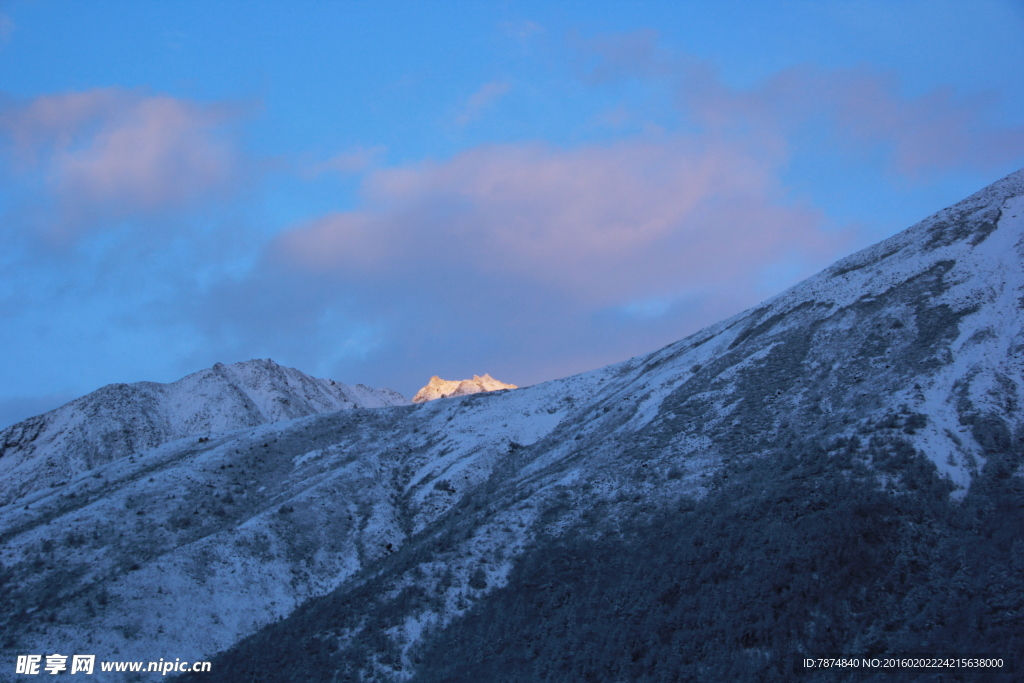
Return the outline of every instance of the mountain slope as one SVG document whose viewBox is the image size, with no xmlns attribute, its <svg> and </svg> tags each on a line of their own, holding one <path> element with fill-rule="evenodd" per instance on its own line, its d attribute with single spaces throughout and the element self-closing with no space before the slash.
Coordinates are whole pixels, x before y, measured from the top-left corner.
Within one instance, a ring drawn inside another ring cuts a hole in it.
<svg viewBox="0 0 1024 683">
<path fill-rule="evenodd" d="M 108 658 L 144 659 L 173 645 L 176 657 L 213 660 L 218 680 L 708 680 L 789 680 L 794 654 L 939 652 L 1022 651 L 1019 616 L 1024 608 L 1024 489 L 1022 483 L 1024 172 L 1020 172 L 878 245 L 851 256 L 770 301 L 646 356 L 595 371 L 523 389 L 408 406 L 317 415 L 219 435 L 206 442 L 173 442 L 87 471 L 60 490 L 43 490 L 0 509 L 4 609 L 21 616 L 3 626 L 6 654 L 86 646 Z"/>
<path fill-rule="evenodd" d="M 481 437 L 457 466 L 441 460 L 434 489 L 448 490 L 448 470 L 486 468 L 450 493 L 464 496 L 436 522 L 411 535 L 396 558 L 368 570 L 215 660 L 240 681 L 250 672 L 276 671 L 267 680 L 583 680 L 790 680 L 794 654 L 1017 653 L 1024 643 L 1016 626 L 1024 605 L 1024 565 L 1022 459 L 1024 180 L 1024 171 L 831 268 L 758 307 L 656 352 L 601 371 L 514 392 L 559 421 L 542 439 L 504 452 Z M 502 423 L 511 395 L 464 401 L 463 412 L 479 405 L 476 425 Z M 282 667 L 296 652 L 305 653 L 301 667 Z M 1011 680 L 1012 674 L 985 672 L 986 680 Z"/>
<path fill-rule="evenodd" d="M 47 413 L 18 423 L 0 432 L 0 503 L 7 503 L 43 487 L 57 485 L 95 467 L 182 437 L 205 435 L 341 409 L 403 405 L 408 401 L 389 389 L 374 390 L 362 385 L 351 387 L 328 380 L 316 379 L 292 368 L 281 367 L 269 359 L 214 366 L 168 384 L 149 382 L 109 385 Z"/>
</svg>

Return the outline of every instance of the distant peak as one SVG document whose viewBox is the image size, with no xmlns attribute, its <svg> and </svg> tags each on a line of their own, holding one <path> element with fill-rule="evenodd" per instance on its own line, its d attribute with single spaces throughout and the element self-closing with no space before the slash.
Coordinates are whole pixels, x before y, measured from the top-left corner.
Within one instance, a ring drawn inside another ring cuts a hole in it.
<svg viewBox="0 0 1024 683">
<path fill-rule="evenodd" d="M 416 393 L 412 400 L 415 404 L 437 399 L 508 389 L 516 389 L 518 385 L 504 383 L 494 379 L 487 372 L 482 376 L 474 375 L 472 379 L 458 380 L 445 380 L 436 375 L 432 376 L 427 384 Z"/>
</svg>

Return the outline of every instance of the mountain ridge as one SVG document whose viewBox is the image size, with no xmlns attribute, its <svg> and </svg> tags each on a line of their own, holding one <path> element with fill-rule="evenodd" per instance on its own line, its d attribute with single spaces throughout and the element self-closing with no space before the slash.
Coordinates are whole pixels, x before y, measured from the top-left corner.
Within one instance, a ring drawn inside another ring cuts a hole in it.
<svg viewBox="0 0 1024 683">
<path fill-rule="evenodd" d="M 282 367 L 269 359 L 253 360 L 226 365 L 221 362 L 171 383 L 144 382 L 110 384 L 44 414 L 23 421 L 0 431 L 0 503 L 8 502 L 25 493 L 66 480 L 96 466 L 177 439 L 229 431 L 334 410 L 407 404 L 408 400 L 390 389 L 375 390 L 363 385 L 347 386 L 333 381 L 314 378 L 293 368 Z"/>
</svg>

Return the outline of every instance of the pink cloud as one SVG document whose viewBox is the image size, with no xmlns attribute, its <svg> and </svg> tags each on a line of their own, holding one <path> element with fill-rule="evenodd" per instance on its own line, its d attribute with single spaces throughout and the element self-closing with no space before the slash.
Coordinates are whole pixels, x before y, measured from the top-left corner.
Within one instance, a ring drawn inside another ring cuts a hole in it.
<svg viewBox="0 0 1024 683">
<path fill-rule="evenodd" d="M 211 334 L 211 344 L 240 343 L 239 355 L 269 355 L 276 358 L 336 358 L 338 376 L 371 376 L 411 393 L 432 374 L 468 376 L 486 371 L 524 385 L 618 361 L 675 340 L 762 299 L 766 276 L 777 279 L 778 263 L 799 266 L 784 285 L 823 266 L 847 248 L 850 233 L 824 231 L 825 217 L 812 207 L 793 201 L 778 177 L 788 159 L 771 149 L 712 136 L 654 135 L 564 150 L 539 143 L 475 147 L 447 160 L 374 170 L 364 176 L 358 209 L 333 212 L 285 231 L 264 249 L 262 260 L 247 279 L 223 284 L 204 295 L 205 307 L 195 315 Z M 353 330 L 373 329 L 373 352 L 342 351 Z"/>
<path fill-rule="evenodd" d="M 445 162 L 376 171 L 367 177 L 360 210 L 332 213 L 280 234 L 249 278 L 208 294 L 208 302 L 220 302 L 202 315 L 216 338 L 248 340 L 247 354 L 280 357 L 335 357 L 353 327 L 374 329 L 375 348 L 368 357 L 340 357 L 337 372 L 350 377 L 371 375 L 410 393 L 433 374 L 466 376 L 485 371 L 525 385 L 604 365 L 666 344 L 761 300 L 765 274 L 780 262 L 804 265 L 794 279 L 824 265 L 845 249 L 848 235 L 821 231 L 825 218 L 814 209 L 790 202 L 776 177 L 781 159 L 756 155 L 737 145 L 675 137 L 565 150 L 539 145 L 503 145 L 473 149 Z"/>
<path fill-rule="evenodd" d="M 46 231 L 50 241 L 66 243 L 87 232 L 132 216 L 150 216 L 163 212 L 184 210 L 232 188 L 240 174 L 239 153 L 224 128 L 235 114 L 222 107 L 210 107 L 175 98 L 109 88 L 84 92 L 42 96 L 20 105 L 10 106 L 0 112 L 0 134 L 11 141 L 16 167 L 41 170 L 44 183 L 59 209 Z"/>
<path fill-rule="evenodd" d="M 133 98 L 129 92 L 116 88 L 105 88 L 82 92 L 39 96 L 25 103 L 10 103 L 0 110 L 0 132 L 11 140 L 17 161 L 27 166 L 40 163 L 42 154 L 53 149 L 67 149 L 83 134 L 95 131 L 102 121 L 116 115 L 118 111 L 130 106 Z"/>
<path fill-rule="evenodd" d="M 90 201 L 112 204 L 122 204 L 127 211 L 157 209 L 167 205 L 180 204 L 230 183 L 234 163 L 232 147 L 213 133 L 218 117 L 193 105 L 168 97 L 151 97 L 138 102 L 115 123 L 107 126 L 83 149 L 64 150 L 56 155 L 53 176 L 60 194 Z"/>
<path fill-rule="evenodd" d="M 447 162 L 378 171 L 367 177 L 363 210 L 331 214 L 282 234 L 269 253 L 295 269 L 337 274 L 341 278 L 408 278 L 429 281 L 433 270 L 455 268 L 467 278 L 529 282 L 562 292 L 591 307 L 621 305 L 638 296 L 676 296 L 691 289 L 747 280 L 762 267 L 796 248 L 817 258 L 833 254 L 839 243 L 821 234 L 822 217 L 811 209 L 782 203 L 783 191 L 775 178 L 777 160 L 755 156 L 738 145 L 700 142 L 681 137 L 561 150 L 539 145 L 488 146 L 467 151 Z"/>
</svg>

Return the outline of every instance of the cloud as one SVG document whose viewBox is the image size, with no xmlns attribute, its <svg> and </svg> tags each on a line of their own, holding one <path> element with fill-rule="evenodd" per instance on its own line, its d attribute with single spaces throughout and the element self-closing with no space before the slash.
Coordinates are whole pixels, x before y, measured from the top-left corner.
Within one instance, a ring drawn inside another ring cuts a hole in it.
<svg viewBox="0 0 1024 683">
<path fill-rule="evenodd" d="M 854 226 L 837 226 L 815 206 L 797 199 L 782 178 L 799 148 L 794 141 L 809 130 L 824 130 L 835 146 L 856 155 L 866 146 L 883 146 L 892 167 L 904 175 L 958 161 L 957 145 L 978 145 L 980 163 L 997 163 L 1016 132 L 985 124 L 985 107 L 940 91 L 905 97 L 896 78 L 861 68 L 829 71 L 810 67 L 791 68 L 752 88 L 732 88 L 705 62 L 661 49 L 654 31 L 587 41 L 582 77 L 595 88 L 628 77 L 660 81 L 674 94 L 679 123 L 676 131 L 640 126 L 614 142 L 561 148 L 539 142 L 477 146 L 443 160 L 369 169 L 362 178 L 361 200 L 354 209 L 327 213 L 281 232 L 250 275 L 210 293 L 207 306 L 196 314 L 215 338 L 232 340 L 253 355 L 332 359 L 332 368 L 349 376 L 373 376 L 411 392 L 408 378 L 488 372 L 521 385 L 594 367 L 655 348 L 749 306 L 830 262 L 858 240 Z M 459 119 L 466 123 L 508 89 L 497 80 L 479 89 Z M 286 316 L 286 323 L 264 314 L 268 306 Z"/>
<path fill-rule="evenodd" d="M 822 129 L 835 147 L 853 155 L 881 150 L 893 171 L 908 177 L 949 169 L 1000 169 L 1024 153 L 1024 126 L 1000 126 L 988 118 L 998 102 L 997 92 L 959 93 L 945 86 L 914 95 L 906 94 L 897 74 L 865 66 L 829 70 L 809 63 L 788 68 L 749 88 L 727 86 L 714 64 L 686 53 L 674 52 L 660 46 L 658 32 L 646 29 L 575 41 L 584 82 L 597 86 L 622 80 L 661 81 L 673 90 L 680 119 L 701 126 L 706 134 L 728 134 L 785 148 L 793 137 L 810 129 Z"/>
<path fill-rule="evenodd" d="M 173 97 L 110 88 L 43 96 L 21 103 L 8 101 L 0 111 L 0 139 L 6 138 L 10 152 L 10 172 L 24 172 L 38 181 L 37 188 L 57 209 L 41 229 L 50 243 L 70 244 L 83 235 L 134 217 L 150 217 L 173 211 L 186 210 L 234 188 L 243 175 L 240 154 L 228 128 L 240 112 L 227 107 L 203 105 Z"/>
<path fill-rule="evenodd" d="M 88 91 L 39 96 L 26 102 L 21 102 L 7 96 L 0 102 L 0 130 L 13 146 L 17 161 L 25 167 L 40 163 L 40 155 L 50 149 L 66 149 L 76 141 L 76 136 L 82 133 L 94 133 L 103 119 L 115 116 L 119 110 L 129 107 L 133 98 L 132 93 L 116 88 L 103 88 Z"/>
<path fill-rule="evenodd" d="M 493 105 L 505 95 L 510 89 L 510 84 L 504 81 L 493 81 L 485 84 L 469 98 L 456 118 L 456 122 L 460 125 L 465 125 L 479 117 L 483 110 Z"/>
<path fill-rule="evenodd" d="M 271 250 L 295 267 L 323 272 L 338 270 L 366 277 L 389 277 L 427 265 L 454 261 L 462 273 L 540 282 L 594 305 L 614 305 L 641 294 L 671 295 L 702 283 L 740 279 L 760 262 L 779 256 L 796 244 L 814 253 L 834 247 L 816 232 L 821 220 L 814 212 L 780 203 L 783 193 L 773 175 L 772 159 L 757 158 L 738 145 L 669 138 L 560 150 L 541 145 L 481 146 L 444 163 L 378 171 L 368 178 L 364 194 L 372 209 L 329 215 L 285 233 Z"/>
<path fill-rule="evenodd" d="M 477 146 L 443 160 L 369 169 L 361 179 L 361 200 L 353 209 L 326 213 L 280 232 L 250 275 L 212 290 L 194 315 L 213 340 L 236 345 L 238 356 L 267 355 L 330 362 L 316 371 L 345 378 L 373 378 L 410 393 L 432 374 L 463 376 L 488 372 L 506 381 L 525 384 L 596 367 L 653 349 L 739 311 L 824 266 L 859 241 L 858 226 L 840 226 L 811 203 L 799 199 L 784 180 L 794 156 L 809 153 L 798 141 L 810 132 L 847 156 L 880 149 L 892 170 L 905 175 L 948 166 L 996 164 L 1014 156 L 1018 130 L 988 123 L 988 104 L 939 89 L 908 97 L 895 77 L 867 69 L 826 70 L 810 66 L 792 68 L 750 88 L 730 88 L 709 63 L 660 48 L 655 31 L 585 41 L 580 74 L 593 88 L 631 77 L 659 83 L 675 96 L 676 127 L 643 126 L 643 112 L 625 109 L 637 122 L 614 142 L 561 148 L 540 142 Z M 462 115 L 466 123 L 507 90 L 496 80 L 474 94 Z"/>
<path fill-rule="evenodd" d="M 926 171 L 973 166 L 977 168 L 995 168 L 1020 157 L 1024 150 L 1024 126 L 997 127 L 985 119 L 996 99 L 991 93 L 969 98 L 958 95 L 952 88 L 938 88 L 914 97 L 901 96 L 897 79 L 861 69 L 842 72 L 832 75 L 841 79 L 841 85 L 834 88 L 832 108 L 840 135 L 856 143 L 890 145 L 894 167 L 903 174 L 914 175 Z M 805 89 L 825 86 L 823 74 L 810 74 Z"/>
<path fill-rule="evenodd" d="M 909 178 L 927 172 L 965 168 L 996 169 L 1020 157 L 1024 149 L 1024 126 L 998 126 L 987 119 L 997 98 L 989 92 L 963 97 L 950 88 L 937 88 L 912 97 L 904 94 L 897 76 L 865 67 L 829 70 L 807 65 L 781 71 L 759 87 L 744 90 L 727 88 L 707 64 L 690 63 L 676 79 L 680 108 L 709 130 L 739 132 L 781 142 L 814 127 L 826 131 L 837 148 L 854 155 L 877 149 L 883 153 L 891 169 Z"/>
<path fill-rule="evenodd" d="M 401 383 L 444 373 L 500 372 L 510 379 L 530 383 L 618 360 L 668 342 L 758 300 L 765 270 L 777 261 L 797 259 L 811 268 L 826 263 L 845 247 L 844 237 L 821 231 L 826 218 L 811 207 L 791 202 L 777 177 L 782 159 L 733 143 L 667 135 L 563 150 L 543 144 L 497 145 L 473 148 L 448 160 L 373 171 L 363 181 L 363 201 L 358 210 L 331 213 L 283 232 L 265 251 L 261 265 L 248 277 L 209 294 L 209 307 L 198 315 L 217 339 L 251 340 L 246 353 L 279 357 L 329 357 L 354 331 L 375 342 L 355 345 L 336 359 L 341 376 L 377 377 L 411 393 L 415 388 Z"/>
</svg>

